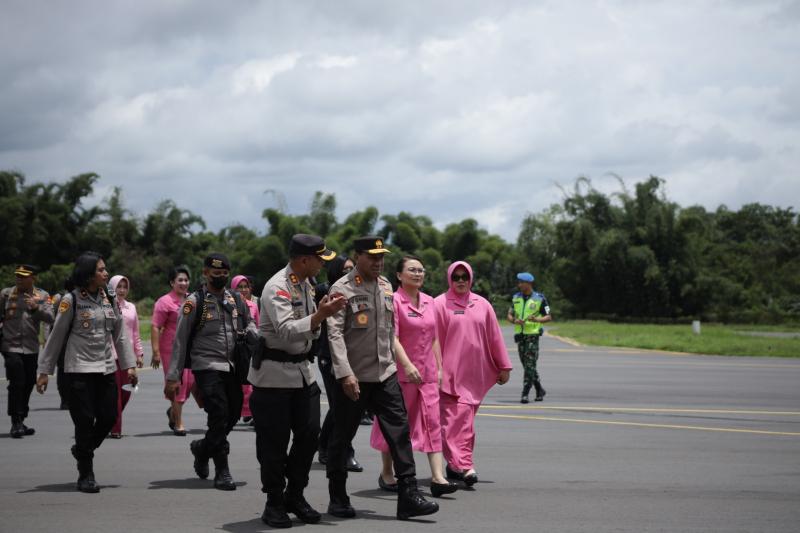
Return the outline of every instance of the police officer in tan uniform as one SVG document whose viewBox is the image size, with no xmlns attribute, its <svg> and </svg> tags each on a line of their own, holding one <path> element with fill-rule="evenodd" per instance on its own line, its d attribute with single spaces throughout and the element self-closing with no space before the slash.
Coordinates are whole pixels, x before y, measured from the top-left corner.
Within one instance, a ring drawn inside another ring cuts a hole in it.
<svg viewBox="0 0 800 533">
<path fill-rule="evenodd" d="M 16 282 L 14 287 L 7 288 L 0 291 L 0 323 L 2 327 L 0 337 L 0 349 L 4 358 L 6 374 L 8 381 L 8 414 L 12 419 L 11 438 L 20 438 L 35 434 L 34 428 L 27 427 L 24 423 L 29 411 L 29 399 L 36 381 L 36 371 L 39 349 L 39 338 L 41 326 L 52 324 L 54 319 L 50 296 L 47 292 L 34 286 L 36 279 L 37 267 L 27 264 L 21 264 L 15 270 Z"/>
<path fill-rule="evenodd" d="M 328 513 L 340 517 L 354 517 L 355 513 L 346 491 L 346 449 L 356 432 L 364 409 L 369 408 L 375 415 L 390 449 L 398 482 L 397 519 L 433 514 L 438 511 L 438 504 L 425 500 L 418 490 L 407 416 L 396 374 L 395 351 L 403 348 L 396 342 L 394 331 L 393 291 L 389 281 L 381 275 L 384 264 L 384 254 L 389 253 L 379 236 L 365 236 L 354 240 L 356 268 L 334 283 L 328 295 L 342 295 L 347 301 L 346 307 L 328 319 L 327 326 L 334 374 L 341 386 L 335 389 L 334 414 L 334 431 L 329 447 L 327 470 L 330 498 Z"/>
<path fill-rule="evenodd" d="M 68 385 L 68 405 L 75 428 L 75 444 L 70 451 L 76 459 L 79 473 L 77 488 L 80 492 L 95 493 L 100 490 L 95 480 L 93 469 L 94 451 L 101 445 L 116 421 L 118 388 L 115 376 L 117 366 L 112 349 L 112 342 L 119 359 L 119 367 L 128 372 L 128 380 L 135 385 L 138 381 L 136 370 L 136 359 L 131 343 L 127 337 L 122 315 L 105 290 L 108 276 L 103 258 L 96 253 L 88 252 L 77 258 L 72 277 L 77 289 L 64 295 L 60 302 L 53 327 L 38 362 L 37 392 L 44 393 L 48 384 L 48 376 L 52 375 L 60 354 L 64 350 L 65 377 Z"/>
<path fill-rule="evenodd" d="M 220 490 L 236 490 L 236 485 L 230 473 L 228 459 L 230 449 L 227 437 L 240 416 L 243 399 L 242 386 L 235 373 L 234 350 L 238 333 L 240 307 L 245 314 L 247 325 L 241 333 L 254 340 L 258 335 L 256 326 L 249 316 L 246 305 L 239 305 L 241 296 L 226 289 L 230 272 L 230 262 L 224 254 L 212 253 L 205 258 L 203 272 L 206 282 L 200 290 L 189 295 L 184 303 L 178 321 L 164 393 L 170 400 L 174 400 L 179 387 L 179 379 L 188 361 L 203 400 L 203 407 L 207 414 L 207 430 L 204 438 L 190 442 L 190 449 L 194 457 L 194 469 L 199 478 L 206 479 L 209 474 L 209 458 L 213 459 L 215 466 L 214 487 Z"/>
<path fill-rule="evenodd" d="M 291 527 L 292 523 L 287 513 L 291 512 L 306 523 L 318 523 L 322 516 L 304 499 L 303 492 L 308 483 L 310 468 L 317 448 L 320 425 L 320 391 L 312 364 L 312 342 L 319 337 L 322 321 L 343 308 L 346 302 L 342 297 L 324 297 L 317 308 L 314 297 L 314 289 L 309 280 L 319 273 L 325 261 L 333 259 L 336 253 L 327 249 L 321 237 L 298 233 L 292 237 L 289 246 L 289 263 L 266 282 L 261 297 L 260 330 L 265 346 L 251 367 L 248 378 L 253 387 L 250 404 L 255 423 L 257 456 L 261 467 L 262 490 L 268 496 L 261 520 L 273 527 Z M 287 455 L 290 436 L 294 437 Z"/>
</svg>

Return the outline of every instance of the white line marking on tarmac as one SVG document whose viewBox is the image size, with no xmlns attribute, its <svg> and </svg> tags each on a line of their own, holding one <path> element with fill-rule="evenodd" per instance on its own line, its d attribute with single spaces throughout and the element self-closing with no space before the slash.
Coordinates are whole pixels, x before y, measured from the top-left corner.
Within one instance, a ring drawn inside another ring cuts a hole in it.
<svg viewBox="0 0 800 533">
<path fill-rule="evenodd" d="M 653 412 L 654 413 L 683 413 L 706 414 L 731 414 L 754 415 L 793 416 L 800 416 L 800 411 L 779 411 L 757 410 L 741 410 L 719 409 L 710 408 L 704 409 L 671 408 L 667 407 L 663 408 L 636 408 L 605 406 L 535 406 L 484 404 L 479 408 L 484 409 L 498 409 L 521 410 L 529 409 L 538 410 L 571 411 L 611 411 L 643 413 Z"/>
</svg>

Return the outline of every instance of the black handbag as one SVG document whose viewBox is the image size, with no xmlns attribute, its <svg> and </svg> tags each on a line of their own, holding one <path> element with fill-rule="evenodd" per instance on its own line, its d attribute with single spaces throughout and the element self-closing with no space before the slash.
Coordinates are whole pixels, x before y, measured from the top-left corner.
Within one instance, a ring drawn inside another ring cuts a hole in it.
<svg viewBox="0 0 800 533">
<path fill-rule="evenodd" d="M 249 311 L 245 302 L 238 293 L 234 293 L 238 314 L 236 322 L 236 338 L 233 355 L 234 370 L 237 380 L 242 384 L 249 384 L 247 377 L 251 366 L 254 354 L 258 348 L 258 339 L 249 342 L 245 329 L 250 319 Z"/>
</svg>

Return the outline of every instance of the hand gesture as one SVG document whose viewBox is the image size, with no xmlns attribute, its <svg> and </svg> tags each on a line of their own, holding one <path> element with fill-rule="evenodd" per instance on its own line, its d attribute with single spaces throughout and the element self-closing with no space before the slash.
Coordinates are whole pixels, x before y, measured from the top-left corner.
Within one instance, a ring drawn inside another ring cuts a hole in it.
<svg viewBox="0 0 800 533">
<path fill-rule="evenodd" d="M 347 304 L 346 298 L 340 293 L 325 295 L 321 300 L 318 307 L 319 311 L 323 317 L 327 318 L 342 310 Z"/>
<path fill-rule="evenodd" d="M 38 303 L 36 298 L 31 294 L 25 293 L 23 296 L 26 305 L 29 311 L 35 311 L 38 307 Z"/>
</svg>

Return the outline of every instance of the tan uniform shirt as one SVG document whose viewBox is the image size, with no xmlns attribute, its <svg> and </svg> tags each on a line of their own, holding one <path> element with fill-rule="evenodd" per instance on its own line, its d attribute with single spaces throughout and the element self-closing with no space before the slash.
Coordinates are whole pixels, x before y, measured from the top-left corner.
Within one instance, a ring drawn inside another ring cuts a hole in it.
<svg viewBox="0 0 800 533">
<path fill-rule="evenodd" d="M 16 353 L 34 354 L 39 352 L 39 333 L 41 324 L 52 324 L 54 319 L 50 296 L 46 291 L 38 288 L 33 288 L 33 295 L 38 307 L 35 311 L 31 312 L 24 300 L 24 293 L 18 291 L 15 286 L 1 290 L 0 295 L 0 318 L 3 334 L 0 351 Z"/>
<path fill-rule="evenodd" d="M 284 351 L 293 356 L 309 352 L 313 340 L 319 337 L 321 328 L 311 331 L 311 315 L 315 313 L 317 308 L 314 299 L 314 289 L 308 280 L 301 281 L 288 265 L 273 276 L 265 285 L 261 295 L 260 332 L 267 347 Z M 315 375 L 310 361 L 306 360 L 299 363 L 281 362 L 264 359 L 259 369 L 250 368 L 248 379 L 256 387 L 277 388 L 300 388 L 315 382 Z"/>
<path fill-rule="evenodd" d="M 38 361 L 38 373 L 52 375 L 67 334 L 64 369 L 67 373 L 101 373 L 108 374 L 116 371 L 116 364 L 112 347 L 113 342 L 122 369 L 134 368 L 136 364 L 136 358 L 130 341 L 127 336 L 122 315 L 111 303 L 102 288 L 94 297 L 85 291 L 74 291 L 65 295 L 60 302 L 53 327 Z M 73 312 L 73 298 L 75 302 Z"/>
<path fill-rule="evenodd" d="M 387 279 L 381 276 L 377 281 L 369 281 L 362 277 L 355 269 L 332 285 L 328 295 L 339 293 L 346 298 L 348 303 L 345 308 L 327 319 L 327 328 L 334 374 L 337 379 L 353 375 L 360 381 L 369 382 L 381 382 L 392 376 L 396 371 L 394 348 L 394 322 L 393 291 Z"/>
</svg>

